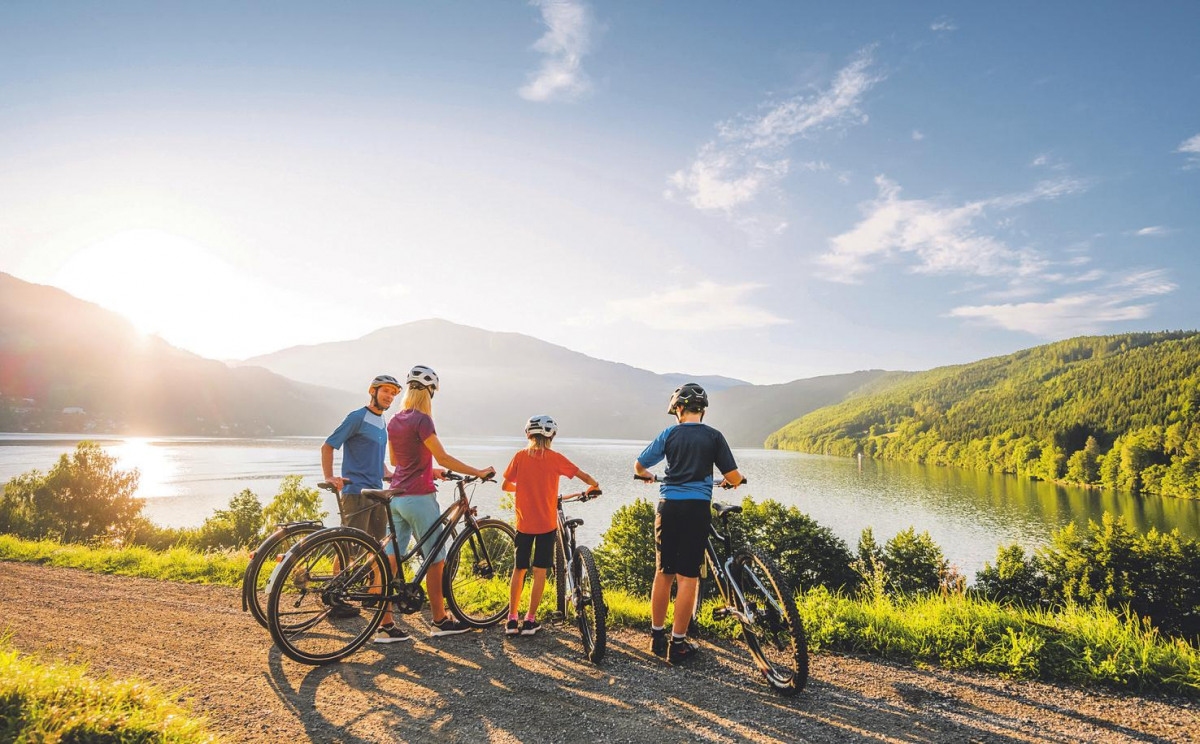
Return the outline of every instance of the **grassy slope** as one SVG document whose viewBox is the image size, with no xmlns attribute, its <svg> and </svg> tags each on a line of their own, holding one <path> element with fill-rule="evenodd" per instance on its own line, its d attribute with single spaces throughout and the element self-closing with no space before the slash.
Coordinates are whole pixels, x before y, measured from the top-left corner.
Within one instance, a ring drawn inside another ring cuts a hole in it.
<svg viewBox="0 0 1200 744">
<path fill-rule="evenodd" d="M 216 741 L 203 722 L 154 687 L 135 680 L 110 680 L 90 678 L 82 667 L 59 664 L 45 664 L 6 648 L 0 642 L 0 742 L 167 742 L 179 744 Z"/>
</svg>

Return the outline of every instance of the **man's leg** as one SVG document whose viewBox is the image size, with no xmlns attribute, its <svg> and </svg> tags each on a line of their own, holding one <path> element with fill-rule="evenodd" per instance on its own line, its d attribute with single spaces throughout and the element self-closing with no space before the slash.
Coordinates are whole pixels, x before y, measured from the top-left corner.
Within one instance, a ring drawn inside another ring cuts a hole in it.
<svg viewBox="0 0 1200 744">
<path fill-rule="evenodd" d="M 656 628 L 664 627 L 666 617 L 669 605 L 672 585 L 677 575 L 658 572 L 655 576 L 651 594 L 652 616 L 652 626 Z"/>
<path fill-rule="evenodd" d="M 691 610 L 695 607 L 695 603 L 699 581 L 697 577 L 688 577 L 678 574 L 675 604 L 675 611 L 673 621 L 673 635 L 678 638 L 686 635 L 691 617 Z"/>
</svg>

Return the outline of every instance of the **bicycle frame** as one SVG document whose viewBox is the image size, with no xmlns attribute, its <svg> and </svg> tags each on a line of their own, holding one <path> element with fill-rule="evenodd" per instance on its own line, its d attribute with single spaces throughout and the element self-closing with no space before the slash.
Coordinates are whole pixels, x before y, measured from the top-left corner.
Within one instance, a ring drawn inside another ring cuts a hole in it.
<svg viewBox="0 0 1200 744">
<path fill-rule="evenodd" d="M 732 540 L 726 535 L 721 534 L 710 521 L 705 550 L 705 560 L 710 573 L 725 604 L 724 611 L 752 624 L 755 618 L 743 593 L 733 579 L 733 552 Z M 716 545 L 720 545 L 727 557 L 723 563 L 720 560 Z"/>
<path fill-rule="evenodd" d="M 562 552 L 564 559 L 564 578 L 566 589 L 566 596 L 571 596 L 576 589 L 573 569 L 574 565 L 574 557 L 576 545 L 574 526 L 568 526 L 563 507 L 564 498 L 560 495 L 558 499 L 557 514 L 558 519 L 557 536 L 558 547 Z M 566 497 L 568 501 L 577 500 L 577 494 L 572 497 Z M 566 608 L 559 608 L 561 612 Z"/>
</svg>

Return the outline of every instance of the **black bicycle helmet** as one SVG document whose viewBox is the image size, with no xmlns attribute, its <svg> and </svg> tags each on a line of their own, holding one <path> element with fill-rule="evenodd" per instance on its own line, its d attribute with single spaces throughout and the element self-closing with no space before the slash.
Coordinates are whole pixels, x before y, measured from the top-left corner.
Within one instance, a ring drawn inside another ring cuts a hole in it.
<svg viewBox="0 0 1200 744">
<path fill-rule="evenodd" d="M 676 389 L 671 397 L 667 412 L 670 415 L 674 415 L 676 409 L 681 407 L 686 411 L 701 411 L 707 407 L 709 402 L 706 391 L 697 383 L 689 382 Z"/>
</svg>

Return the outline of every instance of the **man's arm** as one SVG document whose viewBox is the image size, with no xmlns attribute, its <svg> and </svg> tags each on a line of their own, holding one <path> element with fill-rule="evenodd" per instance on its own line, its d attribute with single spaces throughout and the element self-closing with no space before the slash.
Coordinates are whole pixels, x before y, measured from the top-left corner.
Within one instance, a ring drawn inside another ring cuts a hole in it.
<svg viewBox="0 0 1200 744">
<path fill-rule="evenodd" d="M 327 443 L 323 443 L 321 447 L 321 461 L 324 480 L 334 485 L 340 492 L 346 483 L 345 479 L 333 475 L 334 448 Z"/>
</svg>

